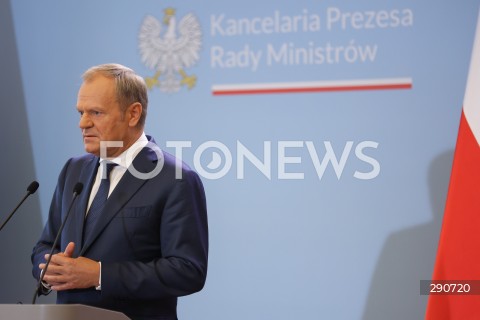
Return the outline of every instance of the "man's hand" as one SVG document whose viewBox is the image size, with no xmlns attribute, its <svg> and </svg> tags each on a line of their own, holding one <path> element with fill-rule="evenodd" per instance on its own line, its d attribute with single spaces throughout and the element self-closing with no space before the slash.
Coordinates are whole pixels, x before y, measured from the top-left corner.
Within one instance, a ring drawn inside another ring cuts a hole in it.
<svg viewBox="0 0 480 320">
<path fill-rule="evenodd" d="M 44 281 L 50 285 L 52 290 L 58 290 L 56 291 L 94 287 L 99 286 L 100 263 L 84 257 L 72 258 L 75 244 L 71 241 L 67 246 L 64 252 L 53 255 L 50 262 L 47 272 L 44 277 Z M 45 267 L 46 263 L 42 263 L 38 266 L 43 270 Z M 44 258 L 48 260 L 49 255 L 47 253 Z"/>
</svg>

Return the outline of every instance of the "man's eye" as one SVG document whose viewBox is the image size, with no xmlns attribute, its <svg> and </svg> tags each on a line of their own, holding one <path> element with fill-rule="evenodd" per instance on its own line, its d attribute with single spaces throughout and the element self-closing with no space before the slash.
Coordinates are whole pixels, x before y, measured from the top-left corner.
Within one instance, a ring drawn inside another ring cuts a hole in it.
<svg viewBox="0 0 480 320">
<path fill-rule="evenodd" d="M 82 115 L 83 117 L 84 112 L 82 111 L 78 111 L 78 112 L 81 118 Z"/>
</svg>

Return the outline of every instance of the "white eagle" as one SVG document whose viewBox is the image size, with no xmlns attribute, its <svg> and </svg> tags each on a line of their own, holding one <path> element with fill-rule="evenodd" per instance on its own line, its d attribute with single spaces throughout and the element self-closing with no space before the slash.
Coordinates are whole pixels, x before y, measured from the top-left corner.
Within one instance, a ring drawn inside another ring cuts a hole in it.
<svg viewBox="0 0 480 320">
<path fill-rule="evenodd" d="M 181 19 L 178 25 L 178 37 L 176 30 L 177 25 L 175 15 L 175 9 L 169 8 L 164 10 L 165 16 L 163 21 L 167 28 L 166 32 L 161 37 L 162 27 L 162 23 L 152 16 L 146 16 L 142 24 L 139 34 L 139 46 L 142 62 L 149 68 L 156 70 L 155 76 L 144 78 L 149 89 L 158 86 L 162 92 L 172 93 L 179 91 L 182 85 L 186 85 L 190 89 L 195 85 L 197 79 L 195 75 L 188 76 L 183 69 L 193 66 L 199 59 L 199 52 L 201 45 L 201 32 L 200 25 L 196 17 L 192 13 L 188 14 Z"/>
</svg>

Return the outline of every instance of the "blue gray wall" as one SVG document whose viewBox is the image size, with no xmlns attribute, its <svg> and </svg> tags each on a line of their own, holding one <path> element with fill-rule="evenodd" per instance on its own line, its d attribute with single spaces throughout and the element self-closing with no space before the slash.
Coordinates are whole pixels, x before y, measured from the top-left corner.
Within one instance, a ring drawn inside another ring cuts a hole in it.
<svg viewBox="0 0 480 320">
<path fill-rule="evenodd" d="M 0 128 L 0 145 L 2 150 L 0 170 L 1 181 L 0 186 L 0 215 L 2 223 L 26 193 L 26 189 L 32 181 L 37 180 L 30 136 L 30 130 L 27 116 L 19 62 L 10 5 L 9 1 L 1 1 L 0 6 L 0 75 L 0 89 L 2 121 Z M 43 222 L 38 194 L 33 194 L 20 208 L 0 233 L 0 255 L 2 259 L 2 264 L 0 268 L 1 280 L 5 287 L 0 292 L 0 303 L 29 303 L 32 298 L 35 286 L 31 273 L 30 252 L 41 231 Z"/>
</svg>

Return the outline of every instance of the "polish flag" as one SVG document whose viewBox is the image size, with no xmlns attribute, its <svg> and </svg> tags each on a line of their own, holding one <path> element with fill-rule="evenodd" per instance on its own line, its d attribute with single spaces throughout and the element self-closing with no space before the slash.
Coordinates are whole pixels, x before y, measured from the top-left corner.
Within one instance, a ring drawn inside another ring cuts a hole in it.
<svg viewBox="0 0 480 320">
<path fill-rule="evenodd" d="M 453 163 L 442 228 L 439 241 L 437 255 L 431 283 L 441 280 L 445 280 L 449 283 L 461 283 L 469 285 L 470 294 L 459 292 L 444 294 L 430 294 L 427 306 L 425 319 L 431 320 L 452 319 L 480 319 L 480 254 L 480 23 L 477 22 L 477 27 L 470 66 Z"/>
</svg>

